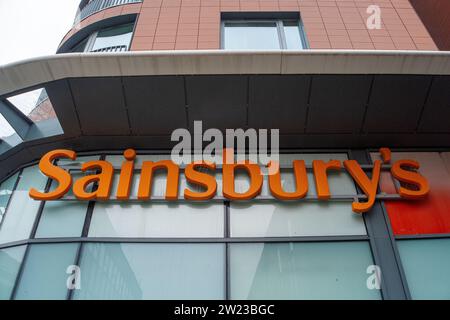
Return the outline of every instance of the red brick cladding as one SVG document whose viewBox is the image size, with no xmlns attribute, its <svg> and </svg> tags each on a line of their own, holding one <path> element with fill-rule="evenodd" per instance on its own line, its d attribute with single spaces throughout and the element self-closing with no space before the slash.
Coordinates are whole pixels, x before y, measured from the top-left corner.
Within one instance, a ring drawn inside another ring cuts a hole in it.
<svg viewBox="0 0 450 320">
<path fill-rule="evenodd" d="M 127 13 L 139 13 L 135 34 L 132 43 L 131 50 L 215 49 L 220 49 L 220 12 L 241 11 L 295 11 L 300 12 L 304 25 L 309 44 L 312 49 L 378 49 L 421 50 L 437 50 L 436 45 L 408 0 L 144 0 L 142 4 L 123 5 L 104 10 L 87 18 L 80 23 L 79 28 L 82 28 L 101 19 Z M 368 5 L 377 5 L 381 7 L 382 26 L 380 30 L 368 30 L 365 25 L 368 16 L 366 12 Z M 65 40 L 73 35 L 78 29 L 73 29 L 66 35 Z"/>
<path fill-rule="evenodd" d="M 450 51 L 450 0 L 410 0 L 412 4 L 433 38 L 434 42 L 436 43 L 440 50 Z"/>
<path fill-rule="evenodd" d="M 408 0 L 144 0 L 140 14 L 131 50 L 209 49 L 218 49 L 220 45 L 220 12 L 228 11 L 300 11 L 310 46 L 314 49 L 389 49 L 412 50 L 437 50 L 436 46 Z M 368 15 L 366 11 L 368 6 L 374 4 L 381 7 L 382 26 L 381 30 L 367 30 L 366 23 Z"/>
</svg>

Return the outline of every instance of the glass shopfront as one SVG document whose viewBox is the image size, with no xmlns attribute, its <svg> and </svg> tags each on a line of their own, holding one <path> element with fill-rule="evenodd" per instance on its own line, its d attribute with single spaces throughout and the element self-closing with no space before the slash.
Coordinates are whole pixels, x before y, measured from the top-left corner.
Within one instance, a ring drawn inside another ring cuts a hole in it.
<svg viewBox="0 0 450 320">
<path fill-rule="evenodd" d="M 367 214 L 352 213 L 352 198 L 362 194 L 345 170 L 329 172 L 331 200 L 318 202 L 315 192 L 313 174 L 308 171 L 309 188 L 308 199 L 283 202 L 270 198 L 266 182 L 260 196 L 248 201 L 231 201 L 222 197 L 220 169 L 215 175 L 218 186 L 216 198 L 206 201 L 185 201 L 181 191 L 179 201 L 162 201 L 166 186 L 165 173 L 158 173 L 154 178 L 152 194 L 155 198 L 144 202 L 136 200 L 139 172 L 135 174 L 130 200 L 77 201 L 70 192 L 61 200 L 44 202 L 32 200 L 27 193 L 31 187 L 44 191 L 55 187 L 39 170 L 36 164 L 22 169 L 0 184 L 0 206 L 2 214 L 0 229 L 0 299 L 383 299 L 383 292 L 374 283 L 370 268 L 376 264 L 377 253 L 368 228 Z M 450 231 L 445 229 L 445 219 L 441 220 L 441 239 L 421 240 L 400 237 L 397 215 L 405 215 L 396 207 L 400 202 L 381 203 L 389 215 L 395 235 L 394 242 L 412 298 L 450 298 L 450 280 L 445 271 L 450 265 L 446 259 L 449 246 Z M 350 157 L 347 153 L 299 153 L 280 155 L 282 186 L 287 191 L 295 190 L 292 166 L 292 159 L 304 160 L 309 167 L 314 159 L 327 161 L 332 159 L 345 160 Z M 118 152 L 114 154 L 80 155 L 76 161 L 59 160 L 58 165 L 67 168 L 74 178 L 81 176 L 80 165 L 86 161 L 105 159 L 114 165 L 116 173 L 111 194 L 115 194 L 123 156 Z M 415 153 L 411 158 L 442 162 L 442 174 L 448 175 L 448 154 L 430 153 Z M 428 201 L 437 201 L 436 205 L 421 203 L 417 208 L 432 206 L 441 210 L 430 215 L 429 220 L 445 216 L 445 198 L 433 195 Z M 138 152 L 136 167 L 148 160 L 170 159 L 170 155 L 154 155 Z M 80 288 L 68 288 L 71 266 L 79 267 Z M 246 175 L 238 175 L 235 182 L 235 189 L 245 191 L 249 184 Z M 179 190 L 199 188 L 186 181 L 184 175 L 180 175 Z M 384 175 L 380 189 L 391 187 Z M 419 215 L 419 209 L 414 209 L 412 215 Z M 436 183 L 431 176 L 429 185 Z M 410 208 L 416 208 L 414 203 L 409 203 Z M 439 263 L 438 272 L 433 271 Z"/>
</svg>

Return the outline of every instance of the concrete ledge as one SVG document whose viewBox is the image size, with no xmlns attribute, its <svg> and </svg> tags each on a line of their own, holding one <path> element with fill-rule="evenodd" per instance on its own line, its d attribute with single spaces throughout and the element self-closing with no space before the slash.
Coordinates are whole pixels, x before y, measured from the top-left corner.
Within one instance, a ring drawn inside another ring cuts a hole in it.
<svg viewBox="0 0 450 320">
<path fill-rule="evenodd" d="M 7 95 L 17 91 L 44 84 L 53 81 L 68 78 L 125 76 L 156 75 L 199 75 L 214 74 L 218 75 L 233 74 L 404 74 L 427 75 L 450 75 L 450 52 L 444 51 L 370 51 L 346 50 L 254 51 L 194 50 L 196 51 L 157 51 L 113 53 L 75 53 L 46 56 L 17 62 L 0 67 L 0 95 Z"/>
</svg>

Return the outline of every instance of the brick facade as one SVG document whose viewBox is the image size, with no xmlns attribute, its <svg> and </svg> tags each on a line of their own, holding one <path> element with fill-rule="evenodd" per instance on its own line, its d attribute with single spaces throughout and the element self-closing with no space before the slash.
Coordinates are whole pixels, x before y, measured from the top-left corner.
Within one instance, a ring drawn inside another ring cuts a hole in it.
<svg viewBox="0 0 450 320">
<path fill-rule="evenodd" d="M 89 24 L 109 17 L 131 13 L 139 13 L 131 49 L 135 51 L 146 50 L 173 50 L 220 49 L 220 24 L 221 12 L 232 12 L 291 11 L 300 13 L 310 48 L 315 49 L 368 49 L 391 50 L 439 50 L 409 0 L 145 0 L 141 3 L 118 6 L 104 10 L 87 18 L 67 34 L 66 39 Z M 380 30 L 368 30 L 365 24 L 369 15 L 366 11 L 369 5 L 378 5 L 381 9 L 382 26 Z"/>
</svg>

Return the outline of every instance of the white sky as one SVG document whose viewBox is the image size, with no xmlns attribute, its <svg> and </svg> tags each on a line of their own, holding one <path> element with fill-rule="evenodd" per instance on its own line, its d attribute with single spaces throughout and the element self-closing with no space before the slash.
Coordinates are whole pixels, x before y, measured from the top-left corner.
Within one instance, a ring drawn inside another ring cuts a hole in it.
<svg viewBox="0 0 450 320">
<path fill-rule="evenodd" d="M 66 33 L 71 29 L 80 0 L 0 0 L 0 66 L 9 63 L 39 56 L 50 55 L 55 53 L 60 42 Z M 19 109 L 23 109 L 24 114 L 28 114 L 32 107 L 34 107 L 41 90 L 28 95 L 24 95 L 15 99 L 14 102 Z M 0 115 L 0 138 L 13 134 L 11 127 L 10 129 Z"/>
<path fill-rule="evenodd" d="M 43 55 L 54 54 L 60 42 L 64 36 L 70 29 L 74 20 L 80 0 L 0 0 L 0 65 L 16 61 Z"/>
</svg>

